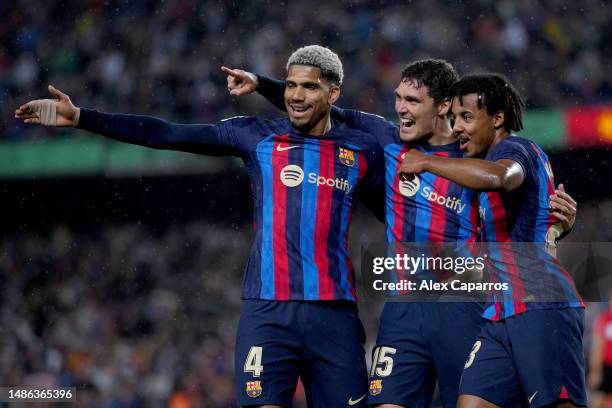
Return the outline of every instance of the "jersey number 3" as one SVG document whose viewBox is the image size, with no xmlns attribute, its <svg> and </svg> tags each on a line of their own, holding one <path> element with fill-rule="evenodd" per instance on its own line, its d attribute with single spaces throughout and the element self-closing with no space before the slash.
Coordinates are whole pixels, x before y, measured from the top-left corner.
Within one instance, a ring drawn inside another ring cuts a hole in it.
<svg viewBox="0 0 612 408">
<path fill-rule="evenodd" d="M 464 369 L 466 369 L 470 367 L 473 363 L 476 357 L 476 353 L 481 349 L 482 343 L 479 339 L 473 346 L 472 350 L 469 355 L 468 359 L 465 364 Z"/>
</svg>

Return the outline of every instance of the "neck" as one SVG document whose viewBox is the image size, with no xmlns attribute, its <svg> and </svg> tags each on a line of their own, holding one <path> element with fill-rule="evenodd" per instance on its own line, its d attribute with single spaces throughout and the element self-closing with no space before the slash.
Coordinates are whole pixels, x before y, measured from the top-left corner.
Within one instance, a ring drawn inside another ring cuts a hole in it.
<svg viewBox="0 0 612 408">
<path fill-rule="evenodd" d="M 510 132 L 509 132 L 504 128 L 500 128 L 495 130 L 495 134 L 492 142 L 486 150 L 481 153 L 478 157 L 481 158 L 485 158 L 488 153 L 493 148 L 502 141 L 509 137 L 510 136 Z"/>
<path fill-rule="evenodd" d="M 496 145 L 510 136 L 510 132 L 508 132 L 505 128 L 500 128 L 495 130 L 495 135 L 493 141 L 490 146 L 488 150 L 492 149 Z"/>
<path fill-rule="evenodd" d="M 327 133 L 331 130 L 331 118 L 329 112 L 317 125 L 308 131 L 308 135 L 315 136 L 319 136 L 323 135 Z"/>
<path fill-rule="evenodd" d="M 453 133 L 452 128 L 450 124 L 450 120 L 445 117 L 438 116 L 435 121 L 433 134 L 428 138 L 428 143 L 433 146 L 437 146 L 446 145 L 452 143 L 457 140 Z"/>
</svg>

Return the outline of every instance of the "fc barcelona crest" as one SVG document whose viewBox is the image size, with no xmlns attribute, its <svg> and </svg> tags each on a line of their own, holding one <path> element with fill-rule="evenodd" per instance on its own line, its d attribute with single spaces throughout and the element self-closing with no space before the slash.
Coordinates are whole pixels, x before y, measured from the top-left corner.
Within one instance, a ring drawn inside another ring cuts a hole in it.
<svg viewBox="0 0 612 408">
<path fill-rule="evenodd" d="M 373 380 L 370 382 L 369 391 L 370 395 L 375 396 L 381 393 L 382 389 L 382 380 Z"/>
<path fill-rule="evenodd" d="M 345 165 L 350 167 L 354 166 L 355 162 L 355 155 L 354 151 L 340 147 L 339 148 L 339 153 L 338 157 L 341 163 Z"/>
<path fill-rule="evenodd" d="M 262 394 L 262 390 L 261 381 L 251 381 L 246 383 L 246 392 L 248 396 L 254 398 L 258 397 Z"/>
</svg>

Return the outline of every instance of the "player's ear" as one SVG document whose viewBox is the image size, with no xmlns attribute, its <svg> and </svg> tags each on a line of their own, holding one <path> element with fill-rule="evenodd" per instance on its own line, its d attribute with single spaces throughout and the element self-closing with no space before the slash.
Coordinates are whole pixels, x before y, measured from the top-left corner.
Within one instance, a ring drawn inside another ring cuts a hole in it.
<svg viewBox="0 0 612 408">
<path fill-rule="evenodd" d="M 328 102 L 330 105 L 335 103 L 338 99 L 340 95 L 340 87 L 334 84 L 330 84 L 330 90 L 328 98 Z"/>
<path fill-rule="evenodd" d="M 452 100 L 451 102 L 450 98 L 445 98 L 438 106 L 438 116 L 447 116 L 450 111 L 451 106 L 452 104 Z"/>
<path fill-rule="evenodd" d="M 493 117 L 493 123 L 495 128 L 498 129 L 502 127 L 503 127 L 505 120 L 505 114 L 504 112 L 500 110 L 495 113 Z"/>
</svg>

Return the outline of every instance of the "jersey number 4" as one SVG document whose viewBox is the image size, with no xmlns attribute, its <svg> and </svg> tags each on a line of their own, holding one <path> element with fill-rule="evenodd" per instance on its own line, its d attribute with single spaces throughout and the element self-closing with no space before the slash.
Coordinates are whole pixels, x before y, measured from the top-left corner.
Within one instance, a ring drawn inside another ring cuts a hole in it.
<svg viewBox="0 0 612 408">
<path fill-rule="evenodd" d="M 253 377 L 259 377 L 263 371 L 262 358 L 263 352 L 263 348 L 260 346 L 252 346 L 250 349 L 244 364 L 244 373 L 252 373 Z"/>
</svg>

